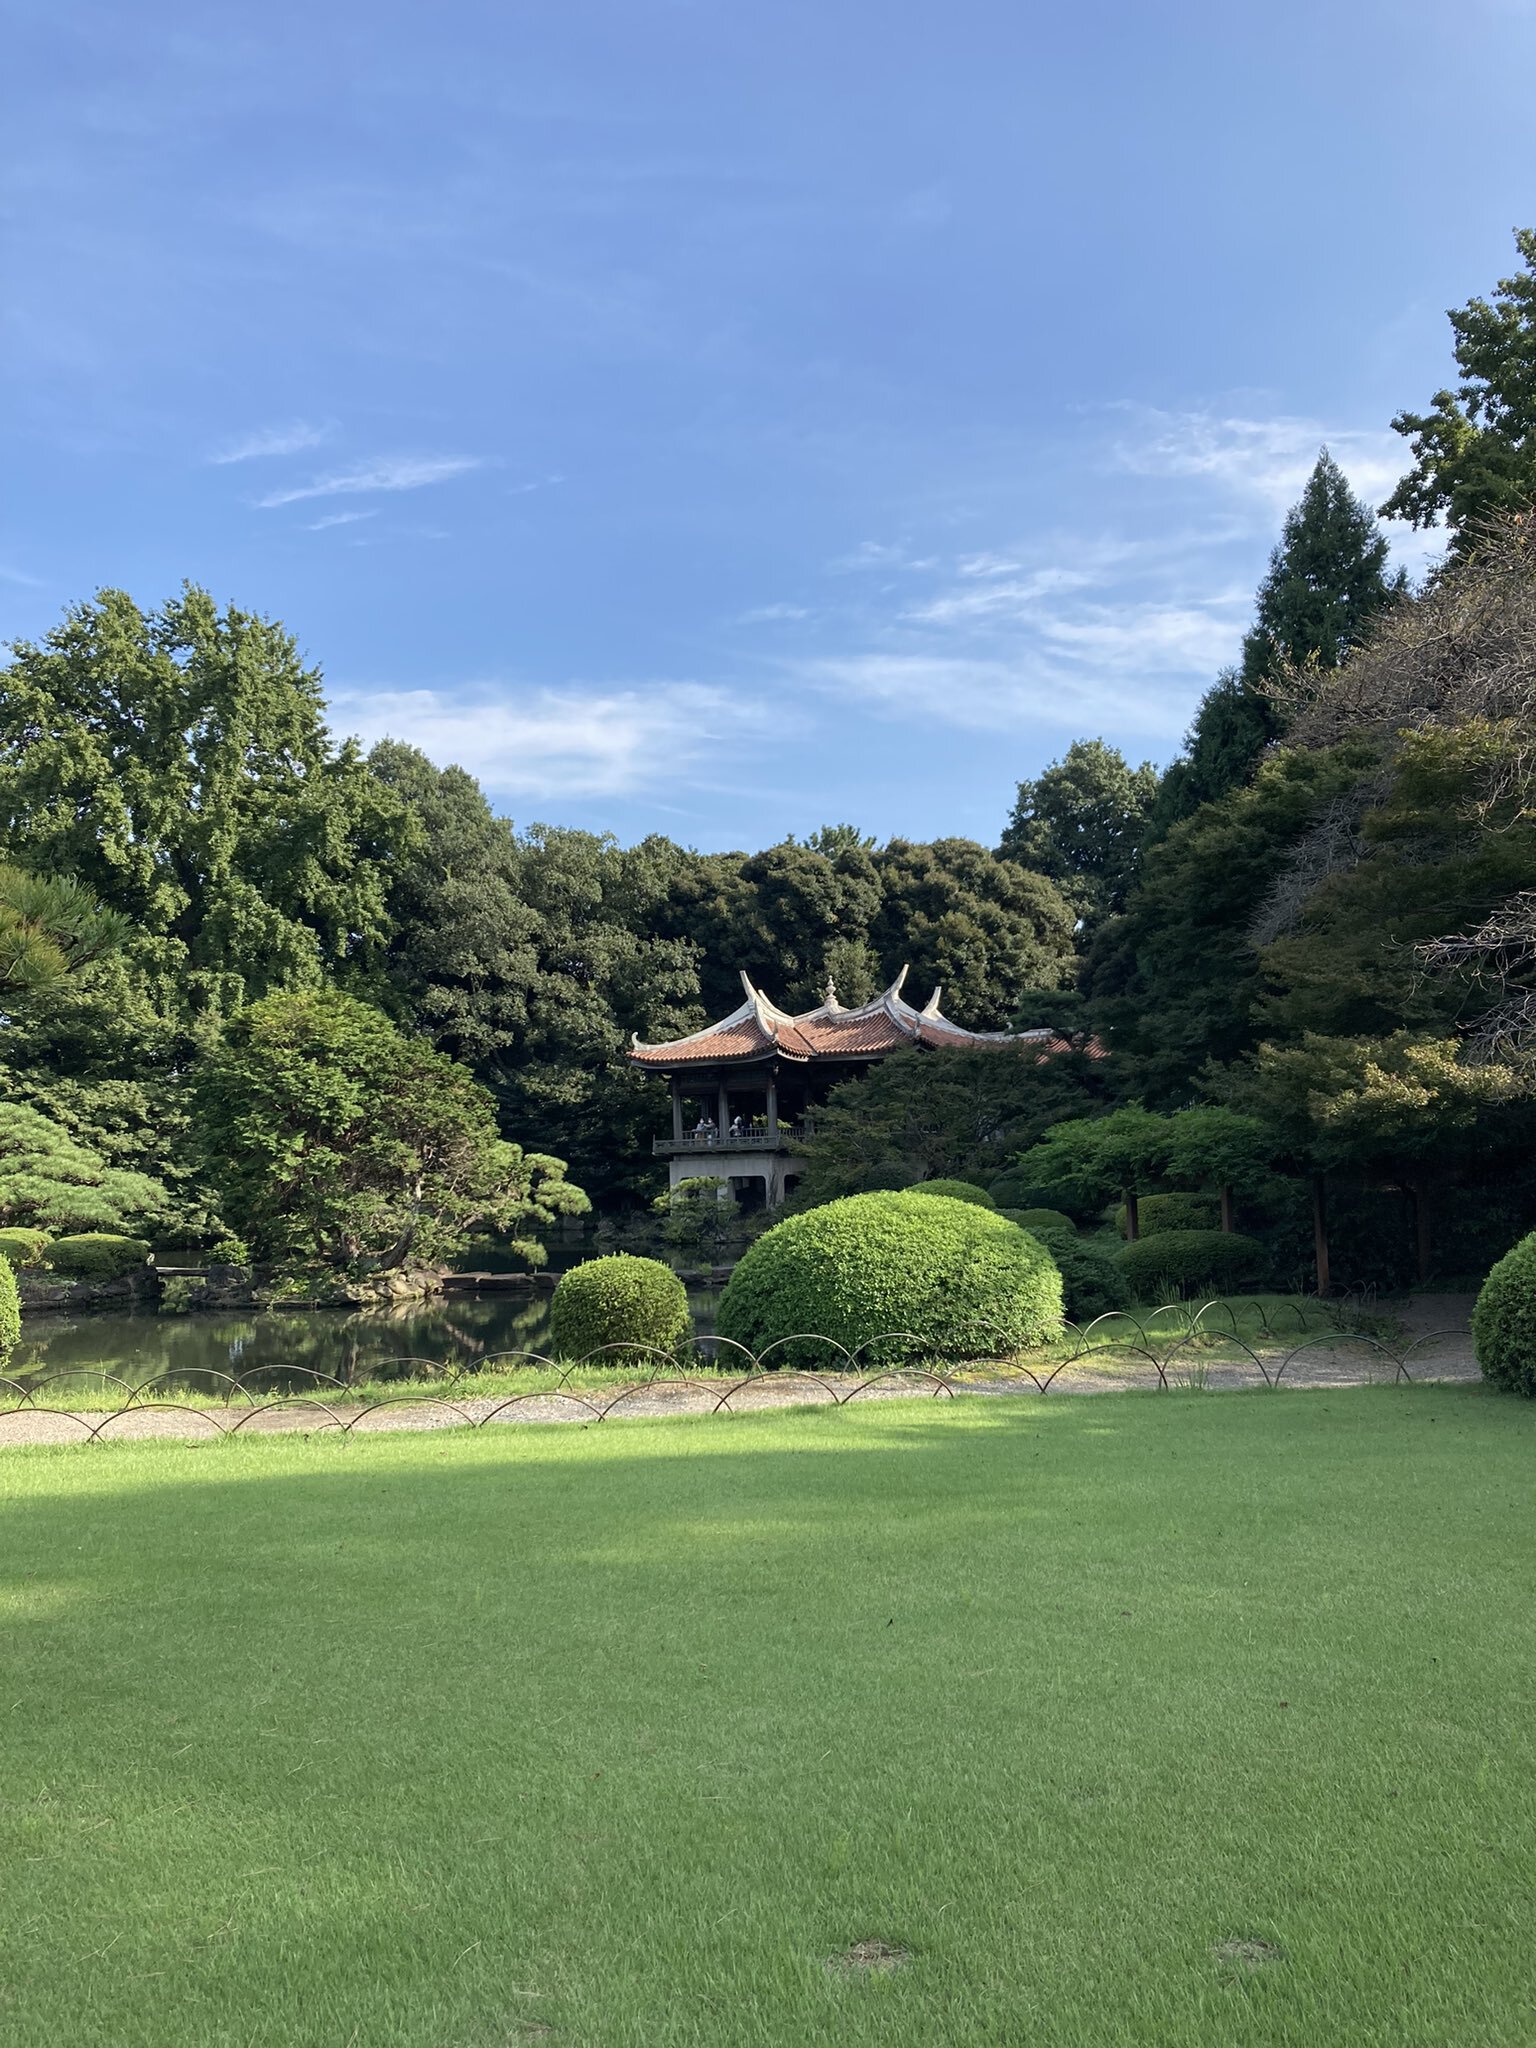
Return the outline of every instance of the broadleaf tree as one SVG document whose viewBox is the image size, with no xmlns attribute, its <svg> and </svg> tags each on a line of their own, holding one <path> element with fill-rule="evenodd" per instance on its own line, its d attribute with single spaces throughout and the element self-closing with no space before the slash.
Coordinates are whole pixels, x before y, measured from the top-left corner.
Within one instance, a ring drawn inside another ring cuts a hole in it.
<svg viewBox="0 0 1536 2048">
<path fill-rule="evenodd" d="M 1502 513 L 1527 511 L 1536 503 L 1536 228 L 1514 231 L 1522 268 L 1497 283 L 1491 298 L 1476 297 L 1449 313 L 1459 384 L 1436 391 L 1426 412 L 1400 411 L 1392 427 L 1410 441 L 1414 462 L 1381 509 L 1418 527 L 1450 526 L 1453 552 L 1464 555 L 1475 547 L 1487 522 Z"/>
</svg>

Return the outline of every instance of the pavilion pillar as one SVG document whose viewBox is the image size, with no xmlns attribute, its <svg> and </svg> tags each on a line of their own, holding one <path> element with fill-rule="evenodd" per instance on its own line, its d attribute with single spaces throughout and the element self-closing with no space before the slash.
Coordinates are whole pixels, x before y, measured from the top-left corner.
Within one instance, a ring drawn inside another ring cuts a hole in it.
<svg viewBox="0 0 1536 2048">
<path fill-rule="evenodd" d="M 718 1141 L 723 1143 L 727 1135 L 730 1119 L 728 1082 L 723 1074 L 719 1079 L 717 1120 L 718 1126 Z"/>
<path fill-rule="evenodd" d="M 674 1141 L 680 1141 L 683 1136 L 683 1108 L 680 1084 L 677 1076 L 673 1075 L 670 1079 L 670 1086 L 672 1117 L 672 1132 Z"/>
<path fill-rule="evenodd" d="M 770 1141 L 776 1139 L 778 1132 L 778 1102 L 776 1076 L 771 1068 L 767 1080 L 766 1115 L 767 1133 Z"/>
</svg>

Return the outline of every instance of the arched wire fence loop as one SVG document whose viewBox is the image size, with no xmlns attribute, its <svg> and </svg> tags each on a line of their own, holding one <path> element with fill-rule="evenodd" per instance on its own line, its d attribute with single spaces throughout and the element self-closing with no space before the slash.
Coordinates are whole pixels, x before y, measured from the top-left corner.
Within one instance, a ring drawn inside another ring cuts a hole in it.
<svg viewBox="0 0 1536 2048">
<path fill-rule="evenodd" d="M 853 1348 L 820 1332 L 780 1337 L 758 1354 L 736 1339 L 706 1333 L 684 1350 L 641 1342 L 613 1342 L 572 1360 L 525 1348 L 490 1354 L 472 1362 L 400 1354 L 369 1366 L 362 1382 L 303 1365 L 267 1365 L 242 1374 L 206 1369 L 161 1372 L 135 1384 L 110 1371 L 63 1368 L 37 1375 L 0 1375 L 0 1444 L 326 1431 L 341 1434 L 521 1421 L 600 1423 L 610 1418 L 729 1414 L 810 1403 L 836 1405 L 908 1394 L 937 1399 L 968 1392 L 1048 1395 L 1054 1387 L 1125 1386 L 1142 1377 L 1158 1391 L 1210 1385 L 1207 1374 L 1257 1376 L 1273 1391 L 1302 1361 L 1326 1352 L 1352 1353 L 1390 1367 L 1393 1382 L 1411 1382 L 1436 1345 L 1465 1343 L 1464 1331 L 1428 1332 L 1397 1348 L 1373 1331 L 1340 1327 L 1308 1332 L 1302 1306 L 1253 1300 L 1166 1303 L 1151 1312 L 1108 1311 L 1081 1327 L 1068 1323 L 1060 1341 L 1044 1352 L 1025 1354 L 1007 1329 L 977 1326 L 979 1357 L 945 1365 L 924 1356 L 924 1341 L 910 1331 L 885 1331 Z M 1301 1338 L 1282 1353 L 1250 1341 L 1241 1331 L 1254 1325 L 1270 1340 L 1287 1315 L 1295 1318 Z M 82 1399 L 119 1397 L 111 1409 L 52 1406 L 47 1393 L 62 1382 Z M 526 1374 L 547 1383 L 476 1393 L 477 1380 Z M 355 1391 L 400 1368 L 413 1374 L 413 1384 L 386 1379 L 379 1392 Z M 215 1398 L 202 1404 L 172 1397 L 189 1385 Z M 1309 1376 L 1307 1384 L 1344 1383 Z"/>
<path fill-rule="evenodd" d="M 1214 1338 L 1207 1332 L 1193 1331 L 1172 1345 L 1163 1359 L 1163 1386 L 1168 1386 L 1175 1360 L 1184 1352 L 1192 1352 L 1197 1345 L 1213 1342 L 1227 1350 L 1235 1349 L 1241 1351 L 1260 1373 L 1266 1386 L 1273 1388 L 1277 1382 L 1270 1374 L 1258 1352 L 1235 1334 L 1224 1333 Z"/>
<path fill-rule="evenodd" d="M 264 1434 L 260 1420 L 265 1417 L 295 1412 L 318 1413 L 325 1418 L 324 1426 L 333 1426 L 344 1431 L 346 1424 L 345 1418 L 324 1402 L 311 1395 L 297 1395 L 275 1399 L 250 1408 L 228 1429 L 228 1434 L 235 1435 L 248 1431 L 254 1435 Z"/>
<path fill-rule="evenodd" d="M 910 1366 L 895 1366 L 878 1372 L 859 1382 L 838 1397 L 839 1405 L 847 1405 L 885 1380 L 898 1379 L 907 1388 L 913 1380 L 930 1382 L 932 1391 L 931 1398 L 954 1397 L 955 1383 L 943 1374 L 925 1368 Z"/>
<path fill-rule="evenodd" d="M 530 1391 L 506 1396 L 495 1404 L 481 1419 L 479 1426 L 502 1419 L 506 1411 L 540 1402 L 564 1404 L 570 1408 L 582 1410 L 591 1422 L 603 1419 L 599 1408 L 576 1393 L 564 1388 Z"/>
<path fill-rule="evenodd" d="M 1191 1324 L 1191 1334 L 1205 1327 L 1205 1318 L 1209 1315 L 1215 1316 L 1219 1311 L 1227 1316 L 1230 1327 L 1231 1334 L 1235 1336 L 1239 1327 L 1237 1315 L 1228 1301 L 1218 1299 L 1204 1304 L 1196 1311 Z"/>
<path fill-rule="evenodd" d="M 711 1414 L 734 1413 L 737 1397 L 748 1393 L 757 1386 L 766 1382 L 778 1386 L 802 1387 L 815 1386 L 834 1406 L 837 1399 L 835 1387 L 831 1381 L 804 1369 L 779 1367 L 771 1370 L 749 1372 L 722 1388 L 711 1409 Z"/>
<path fill-rule="evenodd" d="M 253 1398 L 252 1386 L 272 1377 L 276 1373 L 280 1373 L 286 1378 L 298 1378 L 308 1382 L 312 1390 L 324 1388 L 344 1396 L 349 1390 L 349 1383 L 339 1376 L 325 1373 L 316 1368 L 301 1366 L 290 1367 L 269 1366 L 254 1368 L 244 1374 L 236 1376 L 241 1393 L 248 1398 Z M 285 1397 L 291 1390 L 287 1388 L 269 1390 L 269 1398 Z"/>
<path fill-rule="evenodd" d="M 1045 1375 L 1044 1380 L 1036 1382 L 1042 1394 L 1048 1393 L 1053 1383 L 1061 1373 L 1089 1358 L 1112 1357 L 1116 1362 L 1143 1359 L 1152 1366 L 1160 1389 L 1166 1389 L 1166 1377 L 1162 1362 L 1150 1347 L 1137 1345 L 1111 1346 L 1101 1344 L 1084 1348 L 1062 1359 Z"/>
<path fill-rule="evenodd" d="M 773 1355 L 791 1345 L 808 1344 L 822 1345 L 841 1355 L 847 1369 L 853 1369 L 853 1354 L 837 1340 L 823 1334 L 807 1332 L 799 1335 L 791 1335 L 776 1340 L 765 1348 L 757 1357 L 757 1365 L 760 1370 L 770 1370 L 768 1362 Z"/>
<path fill-rule="evenodd" d="M 213 1411 L 196 1407 L 190 1404 L 165 1401 L 129 1404 L 102 1418 L 93 1429 L 93 1437 L 100 1439 L 113 1430 L 113 1426 L 126 1418 L 155 1413 L 162 1413 L 189 1417 L 213 1435 L 224 1436 L 230 1433 L 228 1427 Z"/>
<path fill-rule="evenodd" d="M 80 1440 L 95 1439 L 96 1427 L 89 1413 L 41 1407 L 28 1403 L 0 1410 L 0 1446 L 6 1442 L 6 1423 L 18 1420 L 30 1422 L 37 1418 L 55 1419 L 79 1428 L 82 1433 Z M 120 1414 L 131 1412 L 125 1408 L 114 1412 Z"/>
<path fill-rule="evenodd" d="M 736 1340 L 711 1332 L 696 1335 L 693 1341 L 696 1361 L 703 1345 L 717 1347 L 708 1354 L 710 1363 L 718 1358 L 720 1346 L 748 1360 L 754 1371 L 761 1362 L 747 1346 Z"/>
<path fill-rule="evenodd" d="M 179 1375 L 172 1371 L 166 1371 L 155 1375 L 130 1390 L 129 1405 L 146 1405 L 146 1397 L 162 1386 L 185 1386 L 185 1375 Z M 220 1381 L 235 1397 L 249 1398 L 245 1385 L 239 1377 L 210 1368 L 198 1368 L 198 1379 Z M 294 1368 L 300 1372 L 304 1368 Z"/>
<path fill-rule="evenodd" d="M 1429 1347 L 1442 1343 L 1459 1345 L 1465 1342 L 1465 1332 L 1454 1330 L 1442 1330 L 1422 1334 L 1414 1339 L 1403 1349 L 1402 1362 L 1405 1376 L 1412 1377 L 1407 1372 L 1408 1361 L 1414 1358 L 1422 1347 Z"/>
<path fill-rule="evenodd" d="M 1129 1310 L 1110 1310 L 1102 1313 L 1081 1329 L 1069 1322 L 1067 1328 L 1075 1331 L 1086 1341 L 1092 1339 L 1094 1333 L 1111 1324 L 1128 1323 L 1135 1329 L 1142 1345 L 1146 1346 L 1149 1341 L 1147 1331 L 1142 1321 Z M 1101 1345 L 1105 1341 L 1101 1337 L 1098 1341 Z"/>
<path fill-rule="evenodd" d="M 74 1382 L 90 1380 L 94 1387 L 98 1385 L 104 1388 L 109 1385 L 119 1389 L 131 1400 L 135 1390 L 133 1384 L 104 1369 L 57 1368 L 29 1380 L 30 1393 L 34 1397 L 59 1381 Z"/>
<path fill-rule="evenodd" d="M 875 1347 L 897 1342 L 918 1347 L 919 1356 L 923 1340 L 913 1333 L 905 1331 L 891 1331 L 866 1340 L 847 1354 L 850 1369 L 854 1369 L 865 1352 L 873 1353 Z M 994 1330 L 993 1335 L 1002 1334 Z"/>
<path fill-rule="evenodd" d="M 1367 1333 L 1340 1330 L 1320 1332 L 1296 1345 L 1284 1355 L 1275 1371 L 1275 1381 L 1277 1385 L 1288 1367 L 1304 1353 L 1320 1348 L 1334 1349 L 1364 1347 L 1393 1364 L 1393 1380 L 1412 1381 L 1412 1376 L 1405 1364 L 1403 1355 L 1395 1350 L 1382 1339 Z"/>
<path fill-rule="evenodd" d="M 449 1414 L 459 1423 L 474 1425 L 476 1418 L 460 1405 L 441 1396 L 430 1394 L 399 1394 L 372 1401 L 341 1422 L 343 1433 L 351 1434 L 361 1428 L 364 1434 L 370 1433 L 366 1426 L 372 1417 L 390 1409 L 405 1408 L 420 1412 L 430 1409 Z"/>
</svg>

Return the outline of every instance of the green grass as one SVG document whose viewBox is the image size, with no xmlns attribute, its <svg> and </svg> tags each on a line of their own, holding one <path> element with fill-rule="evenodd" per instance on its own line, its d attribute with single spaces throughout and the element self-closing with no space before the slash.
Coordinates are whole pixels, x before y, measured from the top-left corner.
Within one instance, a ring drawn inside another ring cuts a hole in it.
<svg viewBox="0 0 1536 2048">
<path fill-rule="evenodd" d="M 1 1456 L 0 2040 L 15 2048 L 498 2048 L 527 2040 L 595 2048 L 1025 2044 L 1480 2048 L 1535 2040 L 1535 1408 L 1473 1389 L 1384 1388 L 1290 1395 L 929 1402 L 572 1429 L 108 1446 Z M 865 1938 L 911 1950 L 891 1975 L 837 1973 L 826 1959 Z"/>
</svg>

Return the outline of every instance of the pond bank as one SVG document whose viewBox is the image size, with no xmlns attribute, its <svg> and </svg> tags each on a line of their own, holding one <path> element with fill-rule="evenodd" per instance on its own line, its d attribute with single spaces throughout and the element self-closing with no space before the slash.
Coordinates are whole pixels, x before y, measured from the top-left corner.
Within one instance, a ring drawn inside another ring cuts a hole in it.
<svg viewBox="0 0 1536 2048">
<path fill-rule="evenodd" d="M 297 1385 L 308 1372 L 348 1382 L 395 1372 L 401 1377 L 424 1367 L 476 1370 L 497 1354 L 540 1351 L 547 1346 L 552 1286 L 526 1285 L 516 1289 L 452 1291 L 382 1309 L 255 1307 L 181 1315 L 158 1313 L 147 1302 L 119 1304 L 115 1310 L 28 1315 L 0 1388 L 0 1405 L 40 1379 L 108 1373 L 131 1388 L 167 1375 L 195 1390 L 214 1392 L 224 1378 L 257 1376 L 279 1388 L 286 1372 Z M 689 1289 L 696 1329 L 711 1331 L 718 1290 L 696 1286 Z"/>
</svg>

